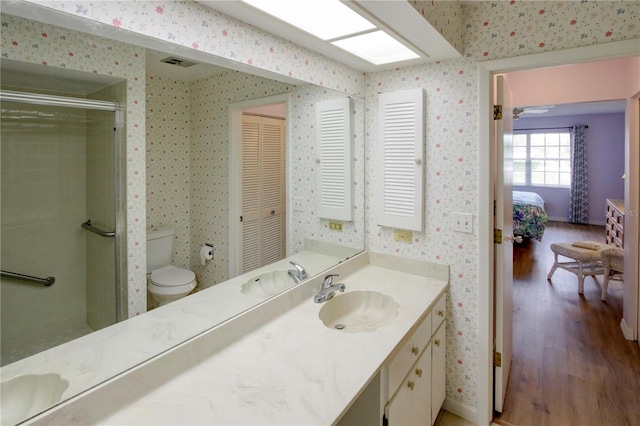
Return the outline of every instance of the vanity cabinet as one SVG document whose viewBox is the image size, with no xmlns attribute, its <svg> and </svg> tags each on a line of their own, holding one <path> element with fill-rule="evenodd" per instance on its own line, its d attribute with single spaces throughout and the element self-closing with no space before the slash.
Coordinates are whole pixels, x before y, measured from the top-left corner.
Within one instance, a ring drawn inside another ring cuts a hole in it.
<svg viewBox="0 0 640 426">
<path fill-rule="evenodd" d="M 433 425 L 444 401 L 446 392 L 445 351 L 446 325 L 444 320 L 446 315 L 446 298 L 442 296 L 431 311 L 429 311 L 415 330 L 395 352 L 387 366 L 388 382 L 388 402 L 385 407 L 385 423 L 391 426 L 398 425 Z"/>
</svg>

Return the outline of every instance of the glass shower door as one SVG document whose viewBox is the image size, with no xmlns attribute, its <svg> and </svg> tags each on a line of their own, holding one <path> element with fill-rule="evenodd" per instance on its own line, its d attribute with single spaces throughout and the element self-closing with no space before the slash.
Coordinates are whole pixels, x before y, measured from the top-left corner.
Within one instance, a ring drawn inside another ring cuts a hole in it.
<svg viewBox="0 0 640 426">
<path fill-rule="evenodd" d="M 76 105 L 45 105 L 7 101 L 3 91 L 1 111 L 1 183 L 1 267 L 3 271 L 0 296 L 2 333 L 1 338 L 1 364 L 4 365 L 115 323 L 117 301 L 116 236 L 105 237 L 90 232 L 82 225 L 89 220 L 92 227 L 113 232 L 116 228 L 115 204 L 116 200 L 114 124 L 115 111 L 87 109 Z M 22 275 L 39 278 L 55 277 L 54 285 L 24 278 Z"/>
</svg>

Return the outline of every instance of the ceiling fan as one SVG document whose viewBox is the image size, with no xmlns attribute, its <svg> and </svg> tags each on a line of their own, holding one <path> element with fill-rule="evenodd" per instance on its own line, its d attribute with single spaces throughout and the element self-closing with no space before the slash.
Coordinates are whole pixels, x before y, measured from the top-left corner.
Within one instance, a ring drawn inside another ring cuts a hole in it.
<svg viewBox="0 0 640 426">
<path fill-rule="evenodd" d="M 515 107 L 513 110 L 513 119 L 515 120 L 519 119 L 521 114 L 543 114 L 549 112 L 549 110 L 555 107 L 555 105 L 541 105 L 543 106 L 520 107 Z"/>
</svg>

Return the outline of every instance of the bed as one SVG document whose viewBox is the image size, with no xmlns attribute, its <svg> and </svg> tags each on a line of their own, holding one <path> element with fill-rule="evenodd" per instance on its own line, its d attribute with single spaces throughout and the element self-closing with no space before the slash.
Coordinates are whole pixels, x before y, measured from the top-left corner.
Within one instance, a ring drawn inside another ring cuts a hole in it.
<svg viewBox="0 0 640 426">
<path fill-rule="evenodd" d="M 548 217 L 544 207 L 544 200 L 537 193 L 521 191 L 513 191 L 513 232 L 514 236 L 521 236 L 527 238 L 533 238 L 541 242 L 543 236 Z"/>
</svg>

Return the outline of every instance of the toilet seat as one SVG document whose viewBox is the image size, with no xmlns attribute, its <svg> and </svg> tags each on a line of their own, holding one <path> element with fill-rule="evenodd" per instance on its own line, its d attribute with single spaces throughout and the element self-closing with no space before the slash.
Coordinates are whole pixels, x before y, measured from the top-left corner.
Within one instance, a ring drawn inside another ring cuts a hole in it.
<svg viewBox="0 0 640 426">
<path fill-rule="evenodd" d="M 172 265 L 169 265 L 152 271 L 151 276 L 151 284 L 158 287 L 176 287 L 190 284 L 195 281 L 195 273 L 189 270 L 176 267 Z"/>
</svg>

